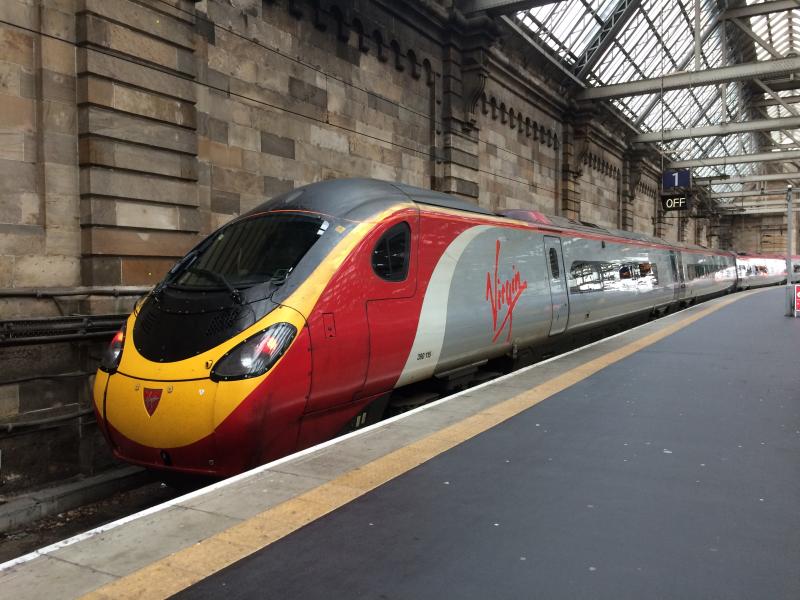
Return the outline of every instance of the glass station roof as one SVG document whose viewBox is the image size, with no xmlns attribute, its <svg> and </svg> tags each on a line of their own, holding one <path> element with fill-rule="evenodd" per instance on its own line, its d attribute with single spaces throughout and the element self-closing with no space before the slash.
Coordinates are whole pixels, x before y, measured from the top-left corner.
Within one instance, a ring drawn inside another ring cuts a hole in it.
<svg viewBox="0 0 800 600">
<path fill-rule="evenodd" d="M 601 86 L 651 78 L 679 71 L 702 70 L 736 63 L 790 56 L 800 50 L 800 8 L 753 17 L 740 17 L 738 24 L 731 19 L 721 19 L 717 0 L 700 0 L 701 56 L 695 57 L 695 0 L 565 0 L 516 13 L 517 22 L 530 29 L 567 70 L 580 77 L 590 86 Z M 749 82 L 732 82 L 616 99 L 609 101 L 644 133 L 790 115 L 790 111 Z M 658 142 L 666 161 L 710 157 L 722 157 L 768 150 L 763 146 L 800 147 L 800 134 L 794 134 L 797 142 L 783 132 L 751 133 Z M 758 164 L 729 164 L 694 169 L 695 176 L 744 175 L 758 172 Z M 797 92 L 775 92 L 791 100 Z M 603 39 L 611 40 L 600 44 L 599 56 L 595 50 Z M 745 6 L 731 1 L 728 5 Z M 759 3 L 748 0 L 747 5 Z"/>
</svg>

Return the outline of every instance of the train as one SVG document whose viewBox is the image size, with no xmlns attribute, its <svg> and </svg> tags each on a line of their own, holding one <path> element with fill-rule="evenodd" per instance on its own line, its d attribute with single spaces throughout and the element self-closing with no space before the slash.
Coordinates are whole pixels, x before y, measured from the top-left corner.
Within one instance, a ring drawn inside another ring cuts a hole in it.
<svg viewBox="0 0 800 600">
<path fill-rule="evenodd" d="M 343 179 L 314 183 L 275 197 L 218 229 L 181 258 L 134 309 L 105 352 L 93 383 L 93 403 L 98 423 L 116 458 L 158 471 L 220 477 L 232 475 L 377 421 L 400 399 L 417 398 L 404 392 L 427 381 L 459 381 L 485 366 L 539 346 L 634 318 L 660 314 L 710 297 L 768 283 L 760 267 L 773 268 L 758 257 L 668 242 L 648 235 L 602 228 L 530 210 L 493 212 L 442 193 L 398 183 L 364 179 Z"/>
</svg>

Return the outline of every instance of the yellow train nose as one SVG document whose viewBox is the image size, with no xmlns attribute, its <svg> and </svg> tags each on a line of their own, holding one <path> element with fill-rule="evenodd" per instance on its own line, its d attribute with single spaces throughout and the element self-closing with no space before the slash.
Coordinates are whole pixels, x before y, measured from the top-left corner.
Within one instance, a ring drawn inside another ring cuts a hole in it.
<svg viewBox="0 0 800 600">
<path fill-rule="evenodd" d="M 196 442 L 213 433 L 215 425 L 215 401 L 218 384 L 208 379 L 172 382 L 135 379 L 119 373 L 110 376 L 105 397 L 105 419 L 119 433 L 136 443 L 154 448 L 171 448 L 185 446 Z"/>
</svg>

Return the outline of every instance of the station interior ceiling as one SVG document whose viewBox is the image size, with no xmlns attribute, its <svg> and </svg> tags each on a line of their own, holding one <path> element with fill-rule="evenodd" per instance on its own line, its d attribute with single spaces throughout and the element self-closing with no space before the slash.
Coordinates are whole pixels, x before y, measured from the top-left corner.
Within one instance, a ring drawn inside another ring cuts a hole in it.
<svg viewBox="0 0 800 600">
<path fill-rule="evenodd" d="M 800 116 L 797 71 L 800 66 L 800 3 L 795 0 L 617 0 L 571 0 L 514 2 L 498 0 L 465 0 L 463 10 L 473 13 L 485 11 L 515 28 L 540 53 L 546 55 L 563 74 L 565 85 L 583 88 L 574 93 L 577 101 L 606 101 L 623 116 L 631 128 L 634 141 L 656 148 L 664 170 L 686 167 L 692 171 L 694 185 L 705 192 L 722 214 L 785 214 L 787 186 L 800 183 Z"/>
</svg>

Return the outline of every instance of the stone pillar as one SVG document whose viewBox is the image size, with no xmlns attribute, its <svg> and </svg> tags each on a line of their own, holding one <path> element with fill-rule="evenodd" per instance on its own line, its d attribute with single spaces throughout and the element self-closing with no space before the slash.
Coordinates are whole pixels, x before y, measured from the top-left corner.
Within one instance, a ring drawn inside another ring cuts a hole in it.
<svg viewBox="0 0 800 600">
<path fill-rule="evenodd" d="M 477 203 L 480 189 L 478 123 L 478 104 L 485 87 L 488 76 L 488 49 L 499 32 L 491 20 L 484 18 L 466 20 L 456 10 L 453 14 L 452 27 L 443 48 L 442 101 L 443 138 L 441 179 L 437 178 L 437 189 L 460 196 Z"/>
<path fill-rule="evenodd" d="M 1 19 L 19 26 L 0 24 L 0 153 L 0 288 L 80 285 L 80 261 L 78 207 L 78 168 L 75 96 L 74 3 L 66 0 L 58 3 L 2 2 Z M 17 315 L 49 314 L 53 307 L 29 301 L 0 301 L 0 314 L 7 318 Z"/>
<path fill-rule="evenodd" d="M 582 164 L 583 157 L 576 151 L 575 130 L 573 123 L 565 123 L 563 128 L 562 159 L 561 216 L 580 221 L 581 198 L 580 193 L 580 177 L 582 173 Z"/>
<path fill-rule="evenodd" d="M 194 3 L 187 0 L 138 3 L 127 1 L 81 0 L 77 20 L 78 103 L 79 107 L 81 220 L 84 285 L 140 285 L 158 282 L 173 262 L 197 242 L 200 225 L 197 175 L 196 86 Z"/>
<path fill-rule="evenodd" d="M 620 228 L 626 231 L 634 231 L 634 208 L 636 192 L 636 188 L 640 183 L 642 175 L 642 166 L 641 159 L 636 157 L 626 156 L 623 161 L 622 184 L 623 187 L 621 200 L 622 204 L 620 209 L 621 213 L 621 219 Z"/>
</svg>

